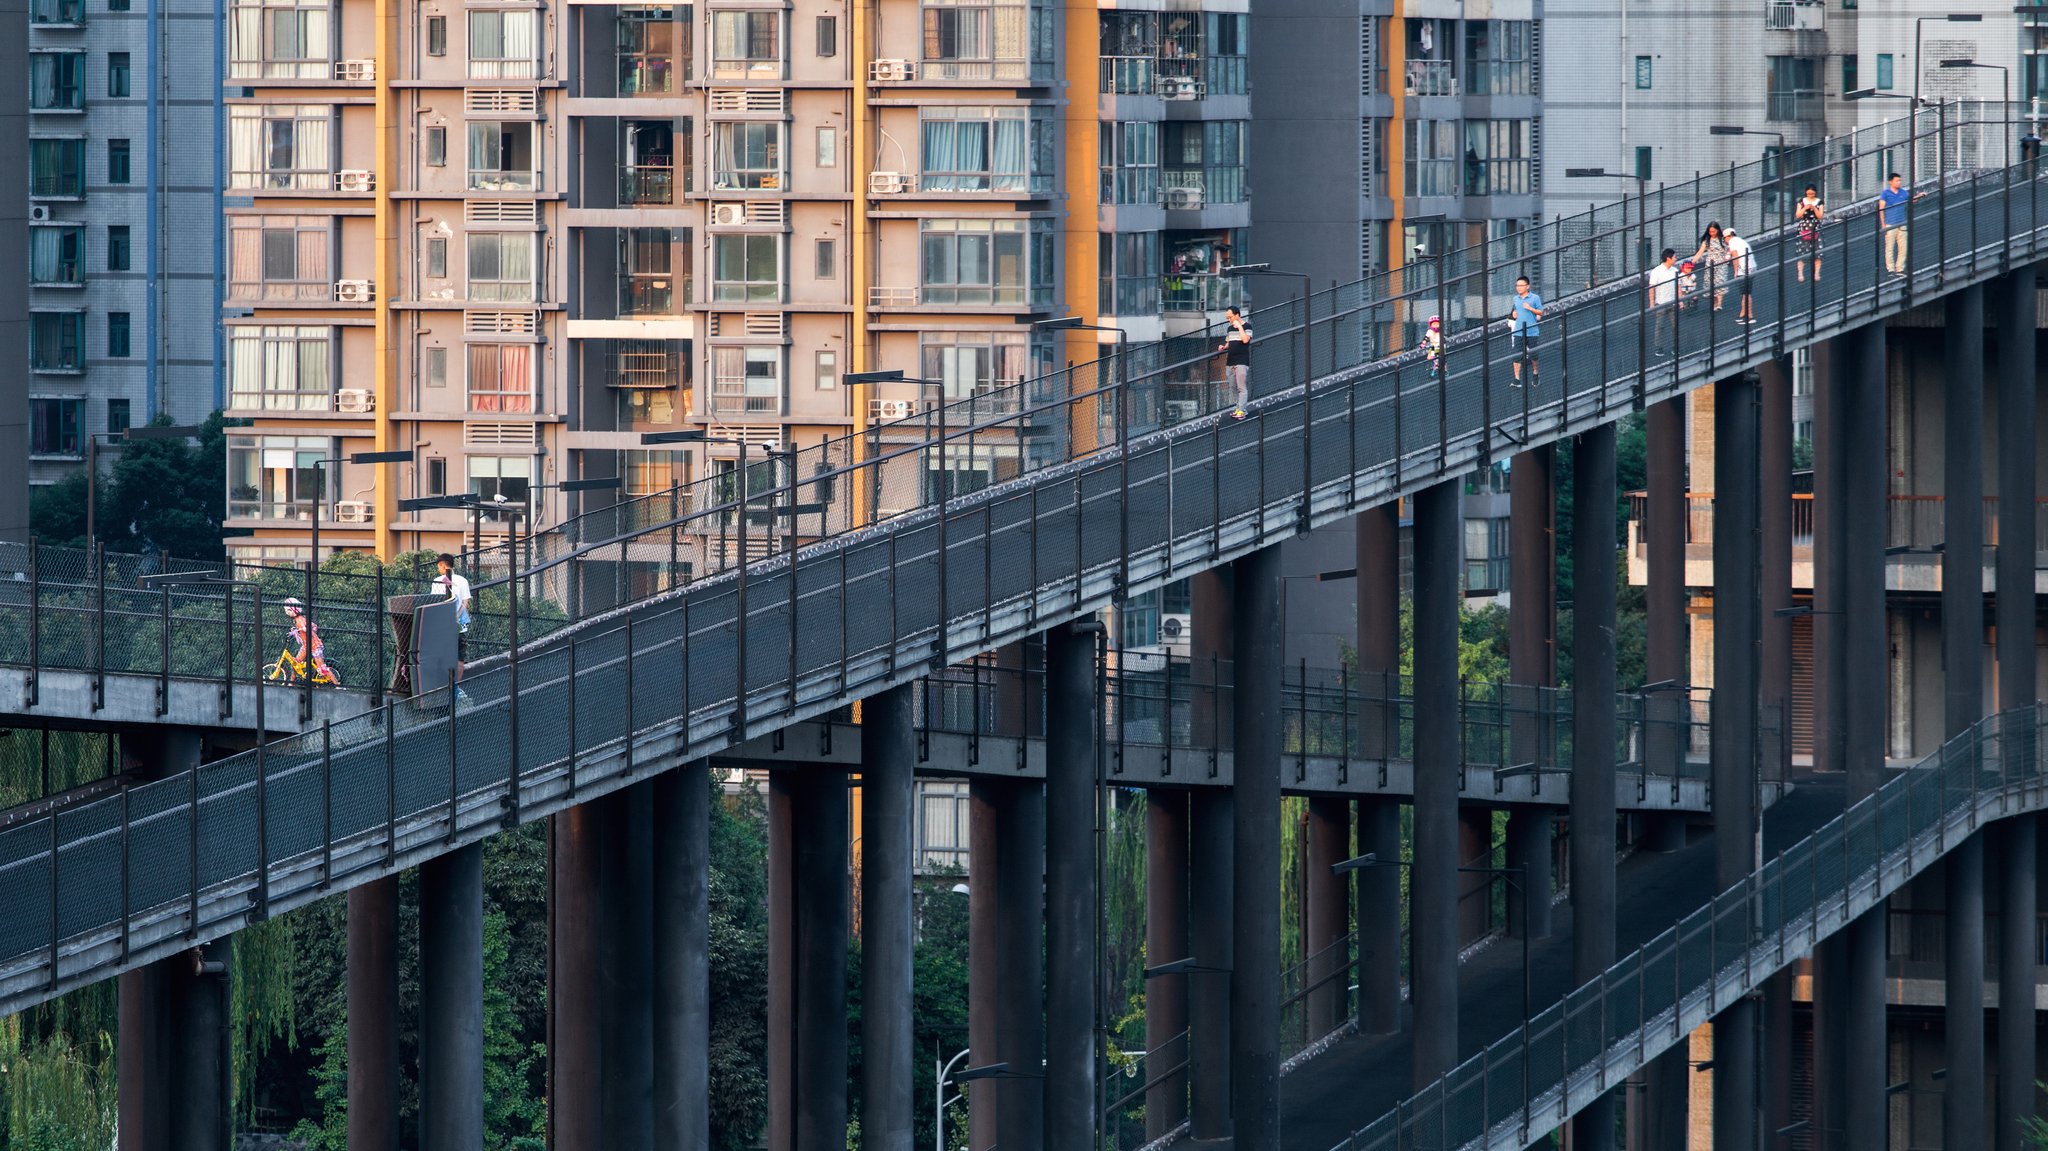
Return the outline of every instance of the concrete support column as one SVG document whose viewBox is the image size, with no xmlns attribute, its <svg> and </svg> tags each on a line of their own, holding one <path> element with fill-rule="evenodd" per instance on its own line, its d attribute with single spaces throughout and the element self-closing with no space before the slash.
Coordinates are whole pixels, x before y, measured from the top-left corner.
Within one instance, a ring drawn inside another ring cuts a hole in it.
<svg viewBox="0 0 2048 1151">
<path fill-rule="evenodd" d="M 183 954 L 123 973 L 118 978 L 119 1026 L 117 1056 L 118 1118 L 118 1151 L 165 1151 L 169 1146 L 169 1124 L 177 1065 L 170 1053 L 174 1026 L 170 1008 L 175 966 L 191 964 L 191 954 Z"/>
<path fill-rule="evenodd" d="M 372 1151 L 398 1151 L 400 1126 L 400 1060 L 398 992 L 399 879 L 394 875 L 349 890 L 347 897 L 347 1146 Z M 577 1145 L 559 1144 L 566 1149 Z"/>
<path fill-rule="evenodd" d="M 1983 591 L 1984 299 L 1981 285 L 1959 289 L 1946 298 L 1945 336 L 1944 445 L 1945 542 L 1942 563 L 1942 603 L 1945 735 L 1951 737 L 1968 731 L 1984 714 L 1982 667 L 1985 604 Z M 1984 904 L 1983 835 L 1973 835 L 1943 860 L 1946 894 L 1944 1036 L 1948 1067 L 1943 1112 L 1944 1147 L 1983 1147 L 1986 1143 L 1984 1099 Z"/>
<path fill-rule="evenodd" d="M 1279 1151 L 1280 928 L 1278 892 L 1280 888 L 1280 791 L 1282 643 L 1280 549 L 1269 546 L 1235 563 L 1234 612 L 1236 659 L 1234 770 L 1234 963 L 1231 981 L 1232 1091 L 1235 1148 L 1239 1151 Z"/>
<path fill-rule="evenodd" d="M 1047 742 L 1046 749 L 1046 981 L 1045 1136 L 1049 1146 L 1083 1146 L 1093 1139 L 1096 1094 L 1097 934 L 1099 892 L 1096 885 L 1095 838 L 1098 773 L 1096 712 L 1094 708 L 1096 632 L 1068 624 L 1046 633 Z"/>
<path fill-rule="evenodd" d="M 552 817 L 549 902 L 550 1116 L 552 1146 L 561 1151 L 602 1151 L 602 1034 L 598 944 L 601 927 L 601 864 L 604 836 L 603 799 L 578 805 Z M 356 891 L 351 893 L 352 948 L 354 924 Z M 356 1109 L 352 1098 L 350 1113 L 352 1147 Z M 350 1036 L 352 1050 L 357 1036 L 352 1022 Z M 351 990 L 355 972 L 351 962 Z"/>
<path fill-rule="evenodd" d="M 652 1113 L 654 1147 L 684 1151 L 709 1151 L 709 1023 L 708 865 L 711 782 L 706 760 L 684 764 L 654 780 L 653 854 L 654 1062 Z"/>
<path fill-rule="evenodd" d="M 1615 960 L 1616 784 L 1615 707 L 1616 535 L 1614 511 L 1617 502 L 1614 426 L 1606 425 L 1580 434 L 1574 448 L 1574 742 L 1569 788 L 1571 821 L 1570 849 L 1574 985 L 1597 978 Z M 1614 1098 L 1610 1093 L 1573 1118 L 1572 1140 L 1575 1151 L 1602 1151 L 1614 1147 Z"/>
<path fill-rule="evenodd" d="M 813 769 L 799 772 L 795 781 L 796 817 L 794 925 L 796 1142 L 798 1148 L 843 1147 L 848 1116 L 848 1040 L 846 990 L 846 963 L 850 926 L 850 806 L 846 778 L 833 772 Z"/>
<path fill-rule="evenodd" d="M 1550 689 L 1555 687 L 1556 592 L 1555 587 L 1555 446 L 1545 445 L 1516 455 L 1510 473 L 1510 681 L 1514 686 L 1511 703 L 1520 713 L 1510 722 L 1511 759 L 1514 764 L 1540 763 L 1556 746 L 1556 725 L 1549 712 Z M 1518 935 L 1526 929 L 1533 939 L 1550 936 L 1552 881 L 1550 862 L 1553 819 L 1549 809 L 1518 809 L 1512 813 L 1508 831 L 1508 866 L 1523 868 L 1520 890 L 1509 888 L 1507 930 Z"/>
<path fill-rule="evenodd" d="M 1791 747 L 1791 618 L 1780 613 L 1792 606 L 1791 539 L 1791 474 L 1792 470 L 1791 367 L 1789 360 L 1772 360 L 1758 368 L 1759 417 L 1758 422 L 1759 537 L 1758 554 L 1759 709 L 1762 731 L 1759 770 L 1767 780 L 1782 782 L 1789 779 Z"/>
<path fill-rule="evenodd" d="M 171 1148 L 175 1151 L 216 1151 L 230 1143 L 232 1130 L 230 1040 L 231 1024 L 230 991 L 233 939 L 220 938 L 193 950 L 174 972 L 171 982 L 177 1025 L 168 1043 L 172 1053 Z M 439 1145 L 429 1142 L 423 1079 L 422 1110 L 422 1147 L 437 1150 Z M 476 1048 L 478 1073 L 481 1067 L 481 1042 Z"/>
<path fill-rule="evenodd" d="M 1332 866 L 1350 858 L 1352 839 L 1352 803 L 1347 798 L 1322 796 L 1309 799 L 1306 858 L 1304 956 L 1312 960 L 1308 972 L 1309 982 L 1318 985 L 1307 993 L 1305 1007 L 1311 1038 L 1329 1034 L 1345 1024 L 1349 975 L 1349 948 L 1340 945 L 1350 930 L 1351 904 L 1348 877 L 1332 874 Z"/>
<path fill-rule="evenodd" d="M 1232 1097 L 1231 986 L 1234 982 L 1234 911 L 1235 806 L 1233 789 L 1203 789 L 1190 794 L 1191 843 L 1190 870 L 1189 933 L 1193 958 L 1201 971 L 1188 977 L 1188 1012 L 1190 1036 L 1190 1120 L 1192 1137 L 1198 1140 L 1230 1139 Z"/>
<path fill-rule="evenodd" d="M 1231 614 L 1233 569 L 1226 566 L 1190 576 L 1191 619 L 1190 676 L 1194 687 L 1191 742 L 1200 747 L 1228 748 L 1232 740 L 1232 665 L 1235 639 Z"/>
<path fill-rule="evenodd" d="M 483 1145 L 483 896 L 481 844 L 472 844 L 423 863 L 419 874 L 420 1034 L 419 1043 L 420 1151 L 471 1151 Z"/>
<path fill-rule="evenodd" d="M 1449 1071 L 1458 1063 L 1458 799 L 1459 735 L 1455 723 L 1416 724 L 1414 739 L 1413 855 L 1409 890 L 1411 999 L 1413 1007 L 1412 1083 L 1418 1092 Z M 1462 528 L 1458 485 L 1452 481 L 1427 488 L 1415 497 L 1414 536 L 1413 685 L 1415 714 L 1427 716 L 1456 716 L 1459 700 L 1458 655 Z"/>
<path fill-rule="evenodd" d="M 1843 549 L 1845 461 L 1844 424 L 1847 402 L 1834 362 L 1841 356 L 1840 339 L 1813 345 L 1814 443 L 1812 673 L 1812 757 L 1816 772 L 1846 772 L 1844 739 L 1848 712 L 1843 686 L 1844 556 Z M 1848 941 L 1845 933 L 1821 941 L 1814 958 L 1814 1111 L 1820 1151 L 1839 1151 L 1846 1116 L 1845 1063 Z"/>
<path fill-rule="evenodd" d="M 912 722 L 912 687 L 895 687 L 865 701 L 862 708 L 862 954 L 862 1023 L 863 1089 L 861 1119 L 862 1146 L 877 1151 L 910 1151 L 914 1134 L 913 919 L 914 819 L 916 746 Z"/>
<path fill-rule="evenodd" d="M 1998 1151 L 2020 1151 L 2022 1118 L 2034 1114 L 2037 1105 L 2035 988 L 2031 979 L 2013 979 L 2008 973 L 2033 971 L 2038 960 L 2035 947 L 2037 818 L 2024 817 L 2001 824 L 1999 869 L 2002 877 L 1997 1092 L 1994 1139 Z M 1998 491 L 2001 509 L 2032 508 L 2036 498 L 2037 305 L 2038 267 L 2027 267 L 2009 276 L 1994 294 L 1998 302 Z M 2037 542 L 2033 516 L 2005 513 L 2000 516 L 1996 579 L 1998 702 L 2000 711 L 2030 705 L 2037 699 L 2034 640 L 2036 622 L 2035 571 Z M 2033 757 L 2032 729 L 2025 729 L 2020 747 L 2006 752 Z"/>
<path fill-rule="evenodd" d="M 1647 548 L 1645 677 L 1648 682 L 1683 686 L 1691 681 L 1685 564 L 1688 518 L 1684 396 L 1650 406 L 1645 412 L 1647 509 L 1642 522 Z M 1675 771 L 1683 751 L 1679 734 L 1687 696 L 1684 691 L 1666 690 L 1648 695 L 1644 702 L 1652 722 L 1645 734 L 1645 758 L 1655 772 Z M 1685 817 L 1681 812 L 1646 815 L 1647 844 L 1654 850 L 1676 850 L 1684 846 Z M 1626 691 L 1642 685 L 1619 685 Z"/>
<path fill-rule="evenodd" d="M 792 772 L 781 771 L 769 773 L 767 807 L 767 896 L 768 939 L 766 1076 L 768 1088 L 768 1151 L 796 1151 L 797 1043 L 795 984 L 798 806 L 797 781 Z"/>
<path fill-rule="evenodd" d="M 1740 883 L 1756 866 L 1758 560 L 1758 390 L 1753 376 L 1741 375 L 1715 383 L 1714 628 L 1714 690 L 1711 734 L 1713 807 L 1717 890 Z M 1743 998 L 1728 1006 L 1714 1021 L 1714 1146 L 1731 1151 L 1758 1151 L 1758 1008 L 1755 998 Z"/>
<path fill-rule="evenodd" d="M 1793 1124 L 1793 1083 L 1797 1071 L 1794 1054 L 1793 973 L 1784 969 L 1764 983 L 1762 1002 L 1764 1040 L 1761 1051 L 1763 1093 L 1761 1121 L 1764 1151 L 1792 1151 L 1792 1137 L 1777 1132 Z"/>
<path fill-rule="evenodd" d="M 653 863 L 652 782 L 643 781 L 599 800 L 606 826 L 600 862 L 601 890 L 599 950 L 601 1048 L 604 1072 L 600 1092 L 606 1151 L 652 1151 L 653 1020 L 650 1008 L 653 991 L 652 906 Z"/>
<path fill-rule="evenodd" d="M 1146 791 L 1146 957 L 1155 966 L 1189 956 L 1188 904 L 1189 832 L 1189 792 L 1152 787 Z M 1145 988 L 1145 1046 L 1149 1052 L 1160 1052 L 1161 1066 L 1172 1066 L 1186 1059 L 1186 1042 L 1172 1042 L 1188 1028 L 1188 975 L 1167 975 L 1148 981 Z M 1187 1077 L 1183 1072 L 1164 1076 L 1145 1094 L 1146 1141 L 1162 1139 L 1187 1119 Z"/>
<path fill-rule="evenodd" d="M 970 795 L 970 851 L 969 1062 L 976 1067 L 1002 1063 L 1023 1074 L 1036 1075 L 1043 1059 L 1043 902 L 1045 821 L 1043 785 L 1033 781 L 982 779 L 973 783 Z M 976 1151 L 1003 1146 L 1038 1147 L 1042 1142 L 1043 1090 L 1037 1078 L 993 1078 L 970 1083 L 970 1145 Z"/>
<path fill-rule="evenodd" d="M 1851 805 L 1875 791 L 1884 779 L 1888 653 L 1884 564 L 1886 499 L 1888 490 L 1886 422 L 1885 334 L 1882 324 L 1868 324 L 1839 338 L 1835 352 L 1836 399 L 1845 409 L 1840 416 L 1843 485 L 1842 564 L 1843 750 Z M 1849 1148 L 1883 1147 L 1888 1139 L 1886 1008 L 1883 982 L 1886 930 L 1883 906 L 1867 913 L 1849 929 L 1845 1013 L 1845 1142 Z"/>
<path fill-rule="evenodd" d="M 1400 549 L 1397 505 L 1391 502 L 1362 512 L 1356 519 L 1357 558 L 1356 577 L 1359 691 L 1363 702 L 1359 723 L 1361 758 L 1382 761 L 1391 755 L 1397 726 L 1389 722 L 1390 709 L 1378 703 L 1398 670 L 1400 651 Z M 1402 945 L 1399 868 L 1369 868 L 1351 873 L 1358 901 L 1359 954 L 1358 999 L 1361 1030 L 1371 1034 L 1387 1034 L 1399 1030 L 1401 1005 L 1399 965 Z M 1379 797 L 1358 800 L 1358 851 L 1389 861 L 1401 859 L 1400 802 Z"/>
<path fill-rule="evenodd" d="M 976 778 L 969 783 L 969 892 L 968 1065 L 979 1067 L 999 1062 L 999 1019 L 1003 1003 L 998 977 L 1000 915 L 997 878 L 1002 857 L 998 815 L 1006 793 L 1014 788 L 1010 782 Z M 999 1080 L 984 1080 L 966 1085 L 969 1114 L 969 1151 L 983 1151 L 995 1145 Z M 940 1058 L 951 1058 L 952 1052 L 943 1052 Z"/>
</svg>

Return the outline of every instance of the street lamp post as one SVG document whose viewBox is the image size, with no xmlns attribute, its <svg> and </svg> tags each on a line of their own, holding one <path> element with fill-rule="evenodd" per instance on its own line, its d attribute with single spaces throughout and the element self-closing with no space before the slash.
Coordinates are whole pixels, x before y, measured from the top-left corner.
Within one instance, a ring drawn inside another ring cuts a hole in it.
<svg viewBox="0 0 2048 1151">
<path fill-rule="evenodd" d="M 1996 70 L 2001 73 L 2001 100 L 1999 120 L 2008 166 L 2011 162 L 2011 146 L 2009 133 L 2005 130 L 2005 120 L 2010 108 L 2010 70 L 2005 66 L 1978 62 L 1973 58 L 1943 59 L 1938 66 L 1945 70 L 1962 70 L 1971 69 Z"/>
<path fill-rule="evenodd" d="M 1306 534 L 1310 523 L 1310 499 L 1313 479 L 1312 458 L 1312 396 L 1313 380 L 1312 355 L 1312 281 L 1309 275 L 1301 272 L 1274 268 L 1268 263 L 1252 263 L 1226 266 L 1223 274 L 1288 277 L 1295 278 L 1301 282 L 1302 320 L 1303 402 L 1302 424 L 1303 496 L 1297 519 L 1299 532 Z"/>
<path fill-rule="evenodd" d="M 1909 116 L 1908 160 L 1911 183 L 1917 185 L 1919 178 L 1917 163 L 1917 114 L 1922 106 L 1921 91 L 1925 68 L 1922 61 L 1921 47 L 1924 24 L 1930 20 L 1952 23 L 1982 23 L 1982 13 L 1953 12 L 1940 15 L 1916 17 L 1914 21 L 1914 52 L 1913 56 L 1914 78 L 1913 102 Z M 1937 172 L 1942 158 L 1938 157 Z"/>
</svg>

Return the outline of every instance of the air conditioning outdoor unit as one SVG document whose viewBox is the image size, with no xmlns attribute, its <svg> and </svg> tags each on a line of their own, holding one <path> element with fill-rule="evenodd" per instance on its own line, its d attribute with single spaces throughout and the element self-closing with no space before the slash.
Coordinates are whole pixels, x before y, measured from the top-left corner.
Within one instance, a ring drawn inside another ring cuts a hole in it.
<svg viewBox="0 0 2048 1151">
<path fill-rule="evenodd" d="M 343 192 L 374 192 L 375 182 L 375 173 L 370 170 L 343 170 L 338 173 L 338 189 Z"/>
<path fill-rule="evenodd" d="M 1189 654 L 1192 636 L 1192 616 L 1187 614 L 1166 614 L 1161 617 L 1159 629 L 1159 642 L 1172 654 L 1183 656 Z"/>
<path fill-rule="evenodd" d="M 1203 197 L 1201 189 L 1189 187 L 1171 187 L 1164 190 L 1163 194 L 1164 206 L 1169 209 L 1200 209 L 1203 205 Z"/>
<path fill-rule="evenodd" d="M 1191 421 L 1201 414 L 1199 401 L 1187 400 L 1169 400 L 1164 402 L 1164 411 L 1168 420 L 1175 423 Z"/>
<path fill-rule="evenodd" d="M 1158 91 L 1161 98 L 1169 100 L 1194 100 L 1200 98 L 1202 91 L 1200 82 L 1190 77 L 1165 77 L 1158 80 Z"/>
<path fill-rule="evenodd" d="M 34 204 L 29 207 L 29 219 L 33 222 L 46 222 L 51 219 L 51 211 L 49 205 Z"/>
<path fill-rule="evenodd" d="M 913 400 L 878 399 L 871 402 L 871 418 L 879 420 L 898 420 L 908 418 L 914 411 Z"/>
<path fill-rule="evenodd" d="M 743 202 L 712 203 L 710 210 L 710 223 L 714 226 L 739 226 L 747 223 L 747 205 Z"/>
<path fill-rule="evenodd" d="M 900 82 L 914 79 L 916 72 L 913 61 L 898 59 L 878 59 L 870 62 L 870 80 L 877 83 Z"/>
<path fill-rule="evenodd" d="M 870 194 L 874 196 L 897 195 L 910 191 L 911 182 L 905 173 L 878 171 L 870 174 Z"/>
<path fill-rule="evenodd" d="M 336 401 L 336 411 L 346 413 L 367 413 L 375 410 L 375 393 L 368 389 L 343 389 L 337 392 Z"/>
<path fill-rule="evenodd" d="M 372 282 L 368 280 L 340 280 L 335 283 L 335 297 L 338 302 L 351 303 L 367 303 L 373 300 Z"/>
<path fill-rule="evenodd" d="M 336 67 L 337 79 L 345 81 L 375 81 L 375 59 L 350 59 L 340 61 Z"/>
<path fill-rule="evenodd" d="M 338 501 L 335 506 L 337 523 L 346 524 L 366 524 L 372 522 L 371 505 L 366 501 Z"/>
</svg>

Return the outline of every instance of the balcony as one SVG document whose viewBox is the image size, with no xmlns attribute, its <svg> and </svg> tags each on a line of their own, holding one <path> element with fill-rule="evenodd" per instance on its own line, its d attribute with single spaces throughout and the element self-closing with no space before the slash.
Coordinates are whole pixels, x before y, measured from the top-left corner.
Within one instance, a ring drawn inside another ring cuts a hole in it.
<svg viewBox="0 0 2048 1151">
<path fill-rule="evenodd" d="M 1769 93 L 1767 99 L 1767 119 L 1772 122 L 1796 122 L 1819 121 L 1824 118 L 1823 94 L 1820 90 L 1797 89 L 1788 91 L 1774 91 Z"/>
<path fill-rule="evenodd" d="M 1233 306 L 1244 306 L 1245 292 L 1241 277 L 1202 274 L 1165 275 L 1162 282 L 1162 309 L 1169 313 L 1200 313 L 1217 312 Z"/>
<path fill-rule="evenodd" d="M 1823 31 L 1824 4 L 1816 0 L 1766 0 L 1765 29 L 1771 31 Z"/>
<path fill-rule="evenodd" d="M 619 314 L 621 318 L 662 317 L 678 315 L 678 300 L 686 302 L 691 298 L 692 276 L 675 277 L 667 274 L 654 275 L 630 275 L 621 278 L 619 288 Z M 676 291 L 680 283 L 681 295 Z"/>
<path fill-rule="evenodd" d="M 679 91 L 679 71 L 674 60 L 664 56 L 622 55 L 619 59 L 618 95 L 622 97 L 644 97 L 673 95 Z"/>
<path fill-rule="evenodd" d="M 83 0 L 32 0 L 30 13 L 32 24 L 39 27 L 77 27 L 83 25 L 85 17 L 85 6 Z"/>
<path fill-rule="evenodd" d="M 1212 205 L 1241 203 L 1245 201 L 1245 169 L 1240 165 L 1198 168 L 1167 168 L 1162 171 L 1161 204 L 1170 209 L 1199 208 Z"/>
<path fill-rule="evenodd" d="M 1409 96 L 1454 96 L 1458 91 L 1453 60 L 1411 60 L 1406 62 L 1405 75 L 1405 93 Z"/>
<path fill-rule="evenodd" d="M 642 165 L 622 167 L 619 172 L 619 202 L 621 206 L 665 206 L 675 203 L 676 175 L 673 165 Z M 688 191 L 686 175 L 684 191 Z"/>
<path fill-rule="evenodd" d="M 1152 56 L 1103 56 L 1101 60 L 1101 92 L 1105 95 L 1148 95 L 1153 93 L 1155 78 L 1155 62 Z"/>
</svg>

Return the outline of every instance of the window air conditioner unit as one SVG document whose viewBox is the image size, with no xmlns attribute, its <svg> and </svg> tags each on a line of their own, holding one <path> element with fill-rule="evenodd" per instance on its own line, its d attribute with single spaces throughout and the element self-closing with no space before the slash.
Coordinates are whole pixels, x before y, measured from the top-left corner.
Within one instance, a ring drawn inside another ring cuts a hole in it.
<svg viewBox="0 0 2048 1151">
<path fill-rule="evenodd" d="M 335 283 L 335 297 L 338 302 L 351 303 L 368 303 L 373 301 L 372 281 L 367 280 L 340 280 Z"/>
<path fill-rule="evenodd" d="M 904 173 L 878 171 L 870 174 L 870 194 L 874 196 L 882 196 L 902 194 L 910 190 L 911 181 Z"/>
<path fill-rule="evenodd" d="M 343 192 L 373 192 L 375 187 L 375 173 L 370 170 L 343 170 L 338 173 L 338 189 Z"/>
<path fill-rule="evenodd" d="M 712 203 L 710 210 L 710 225 L 715 226 L 739 226 L 747 223 L 747 205 L 743 202 Z"/>
<path fill-rule="evenodd" d="M 336 403 L 336 411 L 346 413 L 368 413 L 375 410 L 375 393 L 368 389 L 343 389 L 337 392 Z"/>
<path fill-rule="evenodd" d="M 1164 411 L 1168 420 L 1176 423 L 1191 421 L 1201 415 L 1199 402 L 1187 400 L 1170 400 L 1164 402 Z"/>
<path fill-rule="evenodd" d="M 878 59 L 870 62 L 870 81 L 877 83 L 900 82 L 914 79 L 916 74 L 915 64 L 911 61 L 899 59 Z"/>
<path fill-rule="evenodd" d="M 898 420 L 910 417 L 914 409 L 914 401 L 894 399 L 878 399 L 870 402 L 870 419 L 881 420 Z"/>
<path fill-rule="evenodd" d="M 345 81 L 375 81 L 375 59 L 351 59 L 340 61 L 337 65 L 337 79 Z"/>
<path fill-rule="evenodd" d="M 1163 197 L 1165 207 L 1169 209 L 1200 209 L 1203 205 L 1202 189 L 1189 187 L 1172 187 L 1164 190 Z"/>
<path fill-rule="evenodd" d="M 346 524 L 366 524 L 372 522 L 371 505 L 363 501 L 338 501 L 335 506 L 337 523 Z"/>
<path fill-rule="evenodd" d="M 1159 642 L 1172 654 L 1185 655 L 1189 652 L 1192 638 L 1192 616 L 1187 614 L 1165 614 L 1161 616 L 1159 628 Z"/>
<path fill-rule="evenodd" d="M 1201 83 L 1190 77 L 1163 77 L 1158 80 L 1158 93 L 1165 100 L 1194 100 L 1200 98 L 1202 91 Z"/>
<path fill-rule="evenodd" d="M 37 204 L 32 204 L 29 209 L 29 219 L 33 222 L 48 222 L 51 218 L 51 211 L 49 205 Z"/>
</svg>

